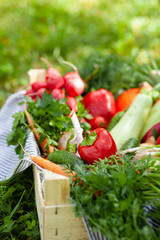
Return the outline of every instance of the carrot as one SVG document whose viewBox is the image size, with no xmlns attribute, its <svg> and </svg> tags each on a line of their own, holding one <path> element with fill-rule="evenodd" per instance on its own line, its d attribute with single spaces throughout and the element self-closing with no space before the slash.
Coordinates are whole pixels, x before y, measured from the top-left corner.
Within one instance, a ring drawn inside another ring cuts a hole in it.
<svg viewBox="0 0 160 240">
<path fill-rule="evenodd" d="M 27 120 L 28 123 L 31 129 L 34 133 L 36 140 L 40 140 L 40 136 L 38 131 L 37 130 L 34 126 L 34 123 L 30 115 L 27 110 L 26 105 L 26 101 L 24 104 L 24 110 Z M 46 137 L 45 140 L 40 143 L 39 144 L 39 145 L 44 152 L 45 152 L 47 151 L 45 147 L 48 141 L 48 140 Z M 48 152 L 51 153 L 54 151 L 54 145 L 53 147 L 50 143 Z"/>
<path fill-rule="evenodd" d="M 74 176 L 75 174 L 74 172 L 70 173 L 72 172 L 67 172 L 67 168 L 66 170 L 65 168 L 58 165 L 52 162 L 47 159 L 45 159 L 39 156 L 35 156 L 31 155 L 26 152 L 21 144 L 22 143 L 19 143 L 21 147 L 25 154 L 27 154 L 31 159 L 31 160 L 39 166 L 43 168 L 51 171 L 58 174 L 68 177 L 69 175 Z"/>
</svg>

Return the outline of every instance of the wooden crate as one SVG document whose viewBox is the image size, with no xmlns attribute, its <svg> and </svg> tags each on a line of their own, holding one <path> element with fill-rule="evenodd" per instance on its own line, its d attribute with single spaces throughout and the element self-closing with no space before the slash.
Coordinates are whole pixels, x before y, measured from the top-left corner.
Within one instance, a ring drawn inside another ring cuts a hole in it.
<svg viewBox="0 0 160 240">
<path fill-rule="evenodd" d="M 47 170 L 40 171 L 35 165 L 33 168 L 34 173 L 35 187 L 35 193 L 37 209 L 39 221 L 40 232 L 41 236 L 41 240 L 89 240 L 88 234 L 82 219 L 75 217 L 75 214 L 73 210 L 73 206 L 69 204 L 67 200 L 70 195 L 70 187 L 68 178 L 51 172 Z"/>
</svg>

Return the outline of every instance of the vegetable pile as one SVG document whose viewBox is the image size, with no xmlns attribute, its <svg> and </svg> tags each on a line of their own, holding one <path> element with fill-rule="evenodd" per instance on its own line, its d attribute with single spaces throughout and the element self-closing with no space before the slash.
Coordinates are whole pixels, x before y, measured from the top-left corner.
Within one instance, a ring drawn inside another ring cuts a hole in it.
<svg viewBox="0 0 160 240">
<path fill-rule="evenodd" d="M 7 137 L 7 141 L 9 145 L 15 145 L 16 153 L 22 158 L 24 152 L 29 155 L 32 161 L 41 167 L 57 173 L 70 177 L 71 181 L 71 197 L 70 201 L 75 204 L 75 210 L 78 215 L 86 215 L 94 231 L 100 230 L 104 236 L 110 239 L 158 239 L 160 235 L 159 227 L 153 228 L 147 217 L 159 219 L 154 213 L 146 213 L 145 206 L 154 202 L 154 207 L 159 209 L 160 187 L 160 167 L 159 163 L 160 149 L 160 92 L 157 86 L 148 82 L 143 81 L 136 87 L 125 89 L 120 93 L 115 94 L 105 87 L 98 89 L 86 90 L 87 80 L 83 80 L 77 69 L 73 64 L 63 61 L 71 66 L 75 70 L 61 76 L 60 72 L 43 59 L 47 63 L 48 69 L 47 69 L 44 81 L 36 81 L 31 84 L 29 89 L 26 91 L 25 102 L 19 103 L 24 105 L 24 110 L 13 115 L 14 121 L 12 130 Z M 32 156 L 24 150 L 25 142 L 27 137 L 32 131 L 34 135 L 41 152 L 41 156 Z M 96 77 L 96 71 L 93 75 Z"/>
</svg>

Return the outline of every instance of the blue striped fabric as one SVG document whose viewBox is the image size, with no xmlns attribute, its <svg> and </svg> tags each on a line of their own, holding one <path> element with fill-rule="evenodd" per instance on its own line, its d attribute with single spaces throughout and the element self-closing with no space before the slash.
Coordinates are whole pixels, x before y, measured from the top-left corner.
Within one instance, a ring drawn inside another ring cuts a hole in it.
<svg viewBox="0 0 160 240">
<path fill-rule="evenodd" d="M 90 228 L 89 222 L 86 216 L 83 216 L 83 221 L 84 223 L 89 236 L 89 239 L 92 240 L 110 240 L 104 236 L 100 231 L 94 231 L 91 226 Z M 151 226 L 154 229 L 152 230 L 158 231 L 160 227 L 160 221 L 155 219 L 148 218 L 148 221 Z M 146 205 L 144 209 L 145 209 L 146 213 L 153 212 L 153 214 L 156 210 L 156 208 L 152 205 L 153 206 L 147 205 Z"/>
<path fill-rule="evenodd" d="M 26 155 L 25 154 L 23 159 L 19 160 L 19 156 L 15 153 L 15 147 L 11 145 L 9 147 L 6 141 L 6 138 L 8 134 L 12 129 L 12 127 L 14 119 L 12 116 L 15 112 L 23 111 L 24 108 L 23 105 L 19 105 L 18 103 L 24 100 L 24 96 L 25 92 L 24 90 L 11 95 L 6 101 L 4 105 L 0 111 L 0 157 L 1 155 L 0 162 L 0 181 L 6 180 L 13 176 L 15 174 L 19 172 L 23 171 L 31 165 L 30 158 Z M 27 138 L 25 149 L 28 153 L 32 155 L 36 155 L 39 154 L 39 149 L 35 140 L 34 135 L 30 133 Z"/>
</svg>

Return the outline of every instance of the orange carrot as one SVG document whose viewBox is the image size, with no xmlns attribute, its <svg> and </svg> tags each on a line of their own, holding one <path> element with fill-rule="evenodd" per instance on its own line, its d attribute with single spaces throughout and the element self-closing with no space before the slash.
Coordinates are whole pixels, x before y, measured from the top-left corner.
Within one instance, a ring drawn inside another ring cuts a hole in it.
<svg viewBox="0 0 160 240">
<path fill-rule="evenodd" d="M 36 140 L 40 140 L 40 137 L 39 133 L 34 126 L 34 123 L 30 115 L 27 110 L 26 105 L 26 101 L 24 105 L 24 110 L 27 120 L 28 123 L 31 129 L 34 133 Z M 46 151 L 45 146 L 48 141 L 48 140 L 46 137 L 45 140 L 40 143 L 39 145 L 44 152 L 48 151 L 47 150 Z M 53 147 L 50 143 L 48 152 L 51 153 L 54 151 L 54 145 Z"/>
<path fill-rule="evenodd" d="M 65 170 L 65 168 L 58 165 L 50 161 L 39 156 L 35 156 L 31 155 L 26 152 L 21 144 L 22 143 L 19 143 L 21 147 L 25 154 L 26 154 L 31 158 L 33 162 L 37 164 L 39 166 L 43 168 L 51 171 L 58 174 L 68 177 L 69 175 L 73 176 L 75 175 L 74 171 L 73 173 L 69 172 L 68 173 L 66 168 Z"/>
</svg>

